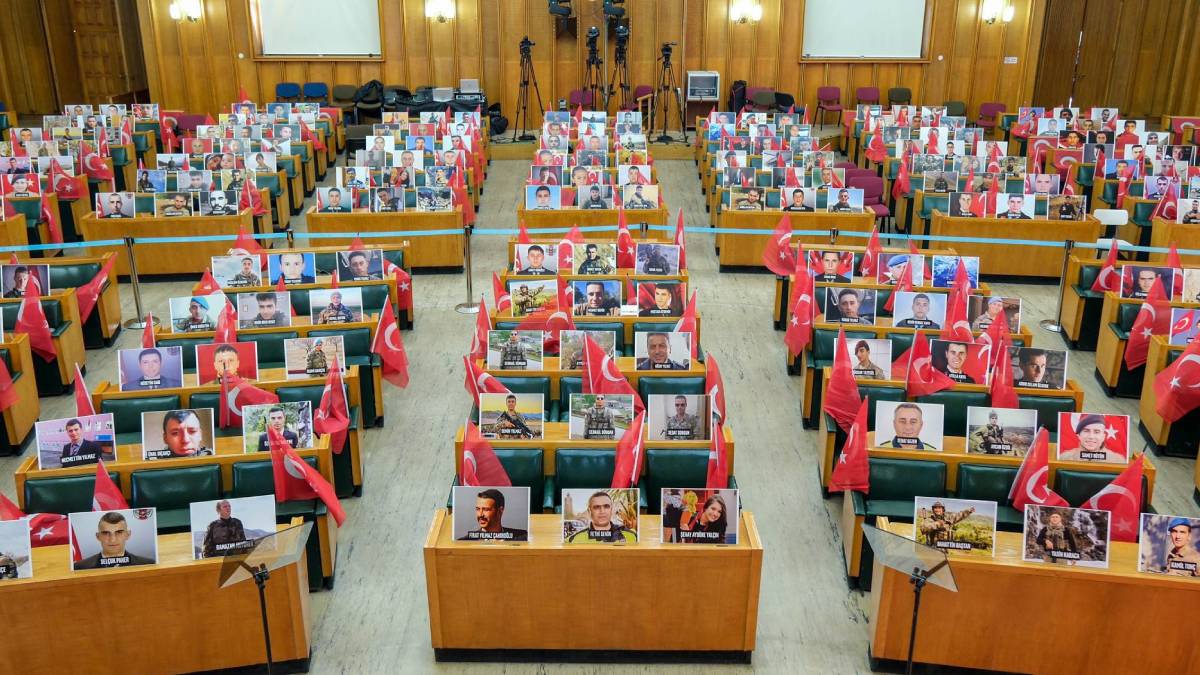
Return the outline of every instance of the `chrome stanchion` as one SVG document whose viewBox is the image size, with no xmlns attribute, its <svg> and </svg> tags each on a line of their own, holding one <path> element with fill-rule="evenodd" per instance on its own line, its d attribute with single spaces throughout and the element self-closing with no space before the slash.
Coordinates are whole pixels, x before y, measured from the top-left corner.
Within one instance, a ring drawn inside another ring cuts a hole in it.
<svg viewBox="0 0 1200 675">
<path fill-rule="evenodd" d="M 132 237 L 126 236 L 124 239 L 131 283 L 133 291 L 137 316 L 124 322 L 123 327 L 131 329 L 142 329 L 146 327 L 145 314 L 140 293 L 140 287 L 133 248 L 134 241 Z M 158 318 L 152 317 L 153 324 L 158 325 Z"/>
<path fill-rule="evenodd" d="M 286 234 L 287 249 L 295 249 L 295 234 L 293 230 L 289 227 L 285 230 Z"/>
<path fill-rule="evenodd" d="M 649 237 L 649 222 L 644 221 L 639 223 L 640 227 L 640 239 L 645 240 Z"/>
<path fill-rule="evenodd" d="M 456 305 L 455 310 L 460 313 L 467 314 L 474 314 L 478 313 L 479 309 L 478 303 L 475 301 L 473 293 L 473 281 L 471 247 L 471 238 L 472 226 L 468 225 L 464 225 L 464 265 L 466 284 L 466 292 L 467 298 L 466 302 Z"/>
<path fill-rule="evenodd" d="M 829 229 L 830 245 L 836 245 L 838 235 L 838 229 L 836 227 Z"/>
<path fill-rule="evenodd" d="M 1058 297 L 1055 314 L 1053 319 L 1045 319 L 1039 322 L 1039 326 L 1048 331 L 1056 333 L 1060 333 L 1064 330 L 1059 320 L 1061 316 L 1068 264 L 1070 256 L 1074 246 L 1074 241 L 1069 239 L 1064 242 L 1064 255 L 1058 288 Z"/>
</svg>

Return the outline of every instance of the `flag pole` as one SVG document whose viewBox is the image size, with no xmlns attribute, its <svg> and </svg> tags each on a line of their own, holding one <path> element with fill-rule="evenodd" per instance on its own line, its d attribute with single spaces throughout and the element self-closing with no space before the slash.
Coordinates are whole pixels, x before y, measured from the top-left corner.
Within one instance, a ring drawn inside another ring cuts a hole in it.
<svg viewBox="0 0 1200 675">
<path fill-rule="evenodd" d="M 129 274 L 133 291 L 137 316 L 124 322 L 123 327 L 131 329 L 142 329 L 146 327 L 146 314 L 143 308 L 141 296 L 135 257 L 133 249 L 134 239 L 130 236 L 125 236 L 124 240 L 129 269 Z M 151 317 L 153 324 L 158 325 L 158 319 Z"/>
<path fill-rule="evenodd" d="M 1050 319 L 1044 319 L 1039 322 L 1039 326 L 1048 331 L 1061 334 L 1063 331 L 1063 327 L 1060 322 L 1064 295 L 1067 271 L 1070 257 L 1075 241 L 1068 239 L 1064 243 L 1064 254 L 1060 277 L 1060 282 L 1058 286 L 1058 299 L 1054 318 Z"/>
</svg>

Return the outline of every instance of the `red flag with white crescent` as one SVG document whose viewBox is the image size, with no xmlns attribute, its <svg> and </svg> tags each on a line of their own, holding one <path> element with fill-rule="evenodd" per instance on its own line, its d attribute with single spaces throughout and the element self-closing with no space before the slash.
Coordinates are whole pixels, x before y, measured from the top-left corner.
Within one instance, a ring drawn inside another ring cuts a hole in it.
<svg viewBox="0 0 1200 675">
<path fill-rule="evenodd" d="M 409 381 L 409 363 L 396 318 L 389 302 L 385 301 L 382 309 L 372 345 L 372 352 L 380 356 L 383 365 L 382 377 L 394 385 L 403 388 L 407 386 Z M 486 307 L 481 299 L 480 312 L 487 322 Z M 486 331 L 482 343 L 486 351 Z"/>
<path fill-rule="evenodd" d="M 789 215 L 785 214 L 780 218 L 774 232 L 764 248 L 763 255 L 764 265 L 778 276 L 788 276 L 793 272 L 796 266 L 796 261 L 790 245 L 793 230 Z"/>
<path fill-rule="evenodd" d="M 1010 489 L 1009 497 L 1015 509 L 1022 512 L 1027 505 L 1054 506 L 1068 506 L 1068 502 L 1050 488 L 1048 484 L 1049 464 L 1049 449 L 1048 432 L 1045 427 L 1040 427 L 1036 435 L 1033 445 L 1023 459 L 1015 479 Z"/>
<path fill-rule="evenodd" d="M 475 423 L 467 421 L 464 431 L 462 467 L 460 481 L 462 485 L 479 486 L 511 486 L 511 480 L 489 442 L 482 437 Z"/>
<path fill-rule="evenodd" d="M 1142 305 L 1129 332 L 1124 358 L 1126 369 L 1132 370 L 1146 363 L 1151 337 L 1155 335 L 1168 335 L 1170 328 L 1170 301 L 1166 294 L 1160 277 L 1155 276 L 1153 284 Z"/>
<path fill-rule="evenodd" d="M 350 422 L 349 408 L 341 373 L 341 366 L 335 357 L 328 370 L 326 382 L 319 405 L 313 412 L 313 428 L 316 433 L 330 435 L 330 446 L 333 453 L 339 454 L 344 451 Z"/>
<path fill-rule="evenodd" d="M 332 485 L 322 476 L 318 470 L 304 461 L 285 438 L 273 427 L 268 425 L 269 444 L 274 477 L 276 502 L 283 502 L 293 500 L 320 499 L 324 504 L 339 527 L 345 522 L 346 515 Z"/>
<path fill-rule="evenodd" d="M 855 412 L 859 403 L 862 399 L 853 376 L 844 328 L 840 327 L 835 346 L 832 372 L 825 393 L 823 404 L 823 411 L 830 414 L 841 428 L 848 431 L 855 418 Z"/>
<path fill-rule="evenodd" d="M 1137 542 L 1139 528 L 1138 523 L 1142 505 L 1142 486 L 1144 455 L 1140 453 L 1126 469 L 1098 492 L 1081 505 L 1082 508 L 1110 511 L 1110 526 L 1111 538 L 1116 541 Z"/>
<path fill-rule="evenodd" d="M 868 422 L 868 399 L 863 397 L 857 407 L 853 419 L 847 430 L 847 436 L 838 459 L 830 476 L 829 491 L 857 491 L 865 493 L 869 492 L 869 460 L 867 446 Z"/>
<path fill-rule="evenodd" d="M 464 384 L 465 388 L 472 397 L 474 404 L 478 407 L 480 393 L 498 393 L 507 394 L 512 392 L 506 386 L 488 372 L 478 367 L 476 360 L 464 355 L 463 358 L 466 377 Z"/>
<path fill-rule="evenodd" d="M 585 335 L 584 354 L 584 393 L 599 394 L 629 394 L 633 396 L 635 412 L 639 414 L 645 410 L 645 406 L 637 392 L 620 371 L 615 360 L 589 336 Z"/>
<path fill-rule="evenodd" d="M 1121 273 L 1117 270 L 1118 250 L 1118 240 L 1115 236 L 1111 241 L 1109 252 L 1097 276 L 1092 285 L 1091 290 L 1097 292 L 1113 291 L 1119 293 L 1121 286 Z"/>
<path fill-rule="evenodd" d="M 1155 409 L 1166 422 L 1174 422 L 1200 405 L 1200 340 L 1193 340 L 1178 358 L 1157 374 L 1154 379 L 1153 388 L 1155 396 Z"/>
<path fill-rule="evenodd" d="M 617 444 L 614 472 L 610 487 L 616 489 L 636 487 L 645 461 L 645 444 L 643 430 L 645 415 L 644 409 L 637 413 L 633 422 L 625 432 Z M 635 402 L 638 400 L 635 394 Z"/>
<path fill-rule="evenodd" d="M 636 269 L 636 246 L 628 226 L 625 210 L 618 204 L 617 262 L 618 269 Z M 684 268 L 681 257 L 680 269 Z"/>
</svg>

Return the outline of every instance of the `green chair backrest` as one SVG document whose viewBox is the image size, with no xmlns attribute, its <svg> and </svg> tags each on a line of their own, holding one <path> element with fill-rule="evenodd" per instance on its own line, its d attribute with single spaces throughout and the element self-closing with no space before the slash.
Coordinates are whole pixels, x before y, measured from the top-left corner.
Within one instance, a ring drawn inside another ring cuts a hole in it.
<svg viewBox="0 0 1200 675">
<path fill-rule="evenodd" d="M 870 487 L 867 498 L 873 500 L 891 500 L 906 501 L 918 496 L 944 496 L 946 480 L 946 463 L 938 461 L 880 458 L 870 458 Z"/>
<path fill-rule="evenodd" d="M 543 451 L 541 448 L 496 448 L 495 453 L 506 471 L 513 486 L 520 487 L 528 487 L 530 491 L 530 509 L 536 513 L 544 502 L 545 481 Z"/>
<path fill-rule="evenodd" d="M 888 333 L 886 337 L 891 340 L 893 357 L 897 358 L 912 347 L 915 337 L 915 333 Z M 895 374 L 898 376 L 901 374 Z"/>
<path fill-rule="evenodd" d="M 215 464 L 164 469 L 136 470 L 131 474 L 131 507 L 155 507 L 159 509 L 187 509 L 192 502 L 215 500 L 221 498 L 221 482 L 220 467 Z"/>
<path fill-rule="evenodd" d="M 385 284 L 372 284 L 360 286 L 364 312 L 369 313 L 377 312 L 381 310 L 386 302 L 390 302 L 389 287 Z"/>
<path fill-rule="evenodd" d="M 988 406 L 989 398 L 988 392 L 972 392 L 949 389 L 916 398 L 917 401 L 923 403 L 939 403 L 944 405 L 944 428 L 947 434 L 958 435 L 965 435 L 967 422 L 967 407 L 972 406 Z"/>
<path fill-rule="evenodd" d="M 922 219 L 928 219 L 932 218 L 932 211 L 937 210 L 945 214 L 949 212 L 949 194 L 939 194 L 925 193 L 922 203 L 922 207 L 918 217 Z"/>
<path fill-rule="evenodd" d="M 319 405 L 324 392 L 324 385 L 307 385 L 303 386 L 290 386 L 277 388 L 275 392 L 281 402 L 300 402 L 307 401 L 312 404 L 314 412 Z M 347 386 L 343 383 L 343 388 L 348 401 L 349 395 Z"/>
<path fill-rule="evenodd" d="M 268 460 L 264 461 L 241 461 L 232 465 L 232 483 L 230 497 L 245 497 L 275 494 L 274 478 L 272 462 Z M 304 461 L 316 469 L 316 459 L 312 457 L 304 457 Z"/>
<path fill-rule="evenodd" d="M 284 340 L 300 337 L 298 333 L 294 331 L 278 332 L 273 331 L 253 334 L 246 333 L 238 335 L 238 342 L 256 342 L 257 356 L 261 368 L 274 367 L 282 367 L 285 362 L 284 349 Z"/>
<path fill-rule="evenodd" d="M 834 329 L 818 328 L 814 330 L 813 351 L 813 360 L 823 362 L 833 362 L 838 331 Z M 876 337 L 875 332 L 859 331 L 845 331 L 847 343 L 857 339 L 872 339 Z"/>
<path fill-rule="evenodd" d="M 1118 310 L 1118 318 L 1117 323 L 1123 331 L 1127 331 L 1131 330 L 1139 312 L 1141 307 L 1141 303 L 1128 302 L 1130 303 L 1120 303 Z"/>
<path fill-rule="evenodd" d="M 580 330 L 599 331 L 606 331 L 615 333 L 616 337 L 615 348 L 616 353 L 620 355 L 625 345 L 623 324 L 619 322 L 595 322 L 580 326 Z M 637 330 L 635 323 L 635 331 Z"/>
<path fill-rule="evenodd" d="M 1098 276 L 1101 266 L 1095 265 L 1085 265 L 1080 267 L 1079 277 L 1076 286 L 1085 290 L 1090 290 L 1095 281 Z"/>
<path fill-rule="evenodd" d="M 64 288 L 73 287 L 77 288 L 90 282 L 99 272 L 101 267 L 100 263 L 77 263 L 73 264 L 58 264 L 49 266 L 49 272 L 51 288 Z M 108 282 L 113 284 L 113 279 Z"/>
<path fill-rule="evenodd" d="M 868 385 L 859 383 L 858 387 L 860 396 L 868 398 L 868 428 L 875 429 L 876 401 L 882 401 L 901 402 L 906 400 L 906 390 L 903 384 L 896 386 Z"/>
<path fill-rule="evenodd" d="M 195 349 L 197 345 L 212 343 L 212 337 L 184 337 L 180 338 L 167 338 L 155 341 L 159 347 L 181 346 L 181 352 L 184 371 L 194 372 L 197 367 Z"/>
<path fill-rule="evenodd" d="M 1037 411 L 1037 425 L 1045 427 L 1052 436 L 1058 434 L 1058 412 L 1075 412 L 1075 402 L 1073 398 L 1065 396 L 1018 396 L 1020 409 L 1033 409 Z"/>
<path fill-rule="evenodd" d="M 591 488 L 602 489 L 611 485 L 615 462 L 615 448 L 558 448 L 556 452 L 556 488 L 560 490 L 565 489 Z M 561 493 L 553 496 L 556 504 L 561 503 Z"/>
<path fill-rule="evenodd" d="M 179 395 L 175 394 L 163 395 L 142 396 L 129 398 L 109 398 L 102 401 L 99 412 L 114 414 L 114 434 L 140 433 L 142 427 L 141 416 L 143 412 L 165 411 L 178 409 L 182 407 Z"/>
<path fill-rule="evenodd" d="M 48 324 L 52 332 L 64 324 L 64 319 L 60 301 L 55 298 L 42 298 L 40 302 Z M 0 306 L 0 310 L 3 314 L 3 324 L 6 331 L 12 331 L 15 325 L 21 302 L 8 302 Z"/>
<path fill-rule="evenodd" d="M 955 497 L 963 499 L 994 501 L 1001 505 L 1007 505 L 1009 491 L 1016 478 L 1019 468 L 1015 467 L 963 463 L 958 466 Z"/>
<path fill-rule="evenodd" d="M 91 511 L 95 485 L 95 473 L 89 474 L 27 480 L 24 485 L 24 503 L 26 513 L 55 513 L 64 515 L 75 512 Z M 119 487 L 121 478 L 117 473 L 109 472 L 109 476 Z"/>
<path fill-rule="evenodd" d="M 647 448 L 646 453 L 645 497 L 651 514 L 660 513 L 661 506 L 660 501 L 662 488 L 695 488 L 704 486 L 707 476 L 708 450 L 704 448 Z"/>
<path fill-rule="evenodd" d="M 560 395 L 559 399 L 560 403 L 560 412 L 569 410 L 569 403 L 570 395 L 583 393 L 583 378 L 580 376 L 562 376 L 559 380 Z"/>
<path fill-rule="evenodd" d="M 310 330 L 309 337 L 320 337 L 342 335 L 347 358 L 371 354 L 371 342 L 370 329 L 365 327 L 322 330 Z"/>
<path fill-rule="evenodd" d="M 1111 482 L 1118 474 L 1116 468 L 1113 472 L 1099 471 L 1083 471 L 1064 469 L 1059 469 L 1055 475 L 1053 490 L 1066 500 L 1072 506 L 1078 507 L 1097 493 Z M 1147 487 L 1147 479 L 1143 475 L 1142 482 L 1142 497 L 1141 512 L 1147 512 L 1150 505 Z"/>
<path fill-rule="evenodd" d="M 705 391 L 705 378 L 701 376 L 673 377 L 666 377 L 643 375 L 639 380 L 637 390 L 643 402 L 648 401 L 648 397 L 653 394 L 686 394 L 703 395 Z"/>
<path fill-rule="evenodd" d="M 513 393 L 524 393 L 541 394 L 543 398 L 543 410 L 544 414 L 549 412 L 551 405 L 551 382 L 549 377 L 545 376 L 526 377 L 510 376 L 497 376 L 496 379 Z"/>
</svg>

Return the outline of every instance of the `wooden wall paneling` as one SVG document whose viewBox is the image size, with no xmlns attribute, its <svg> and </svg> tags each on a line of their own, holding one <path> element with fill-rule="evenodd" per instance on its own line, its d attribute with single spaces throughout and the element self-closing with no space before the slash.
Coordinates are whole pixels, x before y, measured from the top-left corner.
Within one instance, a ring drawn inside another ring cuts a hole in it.
<svg viewBox="0 0 1200 675">
<path fill-rule="evenodd" d="M 48 42 L 48 47 L 54 76 L 51 83 L 54 88 L 58 101 L 64 105 L 69 101 L 85 101 L 84 87 L 73 25 L 70 0 L 43 0 L 41 7 L 44 28 Z"/>
<path fill-rule="evenodd" d="M 954 3 L 943 0 L 935 0 L 929 26 L 930 40 L 929 55 L 930 63 L 921 68 L 921 100 L 939 103 L 949 100 L 955 100 L 949 94 L 949 73 L 956 15 Z"/>
<path fill-rule="evenodd" d="M 263 92 L 256 62 L 253 59 L 253 46 L 250 32 L 252 28 L 246 3 L 233 2 L 226 4 L 224 32 L 228 35 L 227 41 L 232 55 L 234 79 L 226 84 L 233 93 L 229 100 L 236 98 L 239 89 L 244 89 L 247 94 L 256 101 L 264 101 L 269 100 Z M 147 66 L 150 66 L 150 59 L 147 59 Z M 214 22 L 214 30 L 219 30 Z"/>
<path fill-rule="evenodd" d="M 198 23 L 182 22 L 177 24 L 184 56 L 183 63 L 178 75 L 185 80 L 190 100 L 198 102 L 192 109 L 217 113 L 232 97 L 221 97 L 213 83 L 220 81 L 220 74 L 214 71 L 211 64 L 216 48 L 210 49 L 210 37 L 217 25 L 209 26 L 209 13 L 207 11 Z"/>
<path fill-rule="evenodd" d="M 627 15 L 630 20 L 630 34 L 627 57 L 630 76 L 630 97 L 636 87 L 642 85 L 657 87 L 656 78 L 661 44 L 652 7 L 646 3 L 638 3 L 627 7 Z M 683 51 L 677 48 L 672 60 L 683 56 Z M 665 41 L 678 41 L 673 38 Z M 681 73 L 681 78 L 687 76 Z"/>
<path fill-rule="evenodd" d="M 756 31 L 751 68 L 752 75 L 765 85 L 777 88 L 781 66 L 779 55 L 780 37 L 781 0 L 764 0 L 761 4 L 763 12 L 762 20 L 755 25 Z"/>
<path fill-rule="evenodd" d="M 381 8 L 381 20 L 383 24 L 383 42 L 386 58 L 383 62 L 381 71 L 382 75 L 381 81 L 386 85 L 395 84 L 404 84 L 411 89 L 415 85 L 409 81 L 408 72 L 407 38 L 405 32 L 408 26 L 403 13 L 406 6 L 398 2 L 383 2 Z M 316 81 L 315 75 L 310 75 L 311 80 Z M 332 86 L 332 82 L 324 80 Z M 362 84 L 356 80 L 354 84 Z"/>
<path fill-rule="evenodd" d="M 975 48 L 979 22 L 977 0 L 957 0 L 955 12 L 955 25 L 953 33 L 953 43 L 949 49 L 947 58 L 951 60 L 949 84 L 949 98 L 966 101 L 972 109 L 968 112 L 974 112 L 971 96 L 972 73 L 974 69 Z"/>
<path fill-rule="evenodd" d="M 235 83 L 239 72 L 237 54 L 240 50 L 235 43 L 235 37 L 230 29 L 230 15 L 231 8 L 227 3 L 209 3 L 203 22 L 205 30 L 202 36 L 208 58 L 208 88 L 214 99 L 214 106 L 226 106 L 236 99 L 238 87 Z M 248 93 L 254 91 L 254 87 L 246 87 Z"/>
<path fill-rule="evenodd" d="M 136 0 L 116 0 L 116 6 L 117 18 L 120 29 L 121 41 L 127 88 L 131 91 L 141 91 L 147 88 L 145 56 L 142 46 L 136 6 Z"/>
<path fill-rule="evenodd" d="M 799 64 L 800 51 L 802 40 L 801 28 L 802 12 L 801 3 L 785 2 L 781 4 L 781 12 L 779 19 L 781 36 L 778 51 L 779 65 L 775 80 L 777 90 L 789 93 L 794 96 L 798 110 L 804 105 L 806 93 L 800 85 L 801 79 L 801 72 L 806 66 Z"/>
<path fill-rule="evenodd" d="M 1185 3 L 1183 7 L 1171 14 L 1172 20 L 1168 27 L 1168 33 L 1177 39 L 1162 42 L 1164 49 L 1161 65 L 1170 65 L 1169 75 L 1158 78 L 1164 80 L 1166 88 L 1165 94 L 1150 112 L 1156 117 L 1168 111 L 1193 112 L 1200 110 L 1196 104 L 1196 93 L 1200 85 L 1200 58 L 1197 57 L 1195 45 L 1195 28 L 1200 20 L 1200 7 L 1195 3 Z"/>
<path fill-rule="evenodd" d="M 402 58 L 407 60 L 407 78 L 412 81 L 405 82 L 413 92 L 418 87 L 427 85 L 440 86 L 447 84 L 448 79 L 439 79 L 439 68 L 443 68 L 444 61 L 448 58 L 453 58 L 453 42 L 442 34 L 439 40 L 431 40 L 431 22 L 425 18 L 423 3 L 411 2 L 403 3 L 403 42 L 399 45 L 388 44 L 389 58 Z M 444 23 L 439 30 L 446 28 Z M 393 45 L 396 49 L 393 55 Z M 397 35 L 390 31 L 390 35 Z"/>
<path fill-rule="evenodd" d="M 531 62 L 534 67 L 534 73 L 538 80 L 538 88 L 534 89 L 533 80 L 529 84 L 529 122 L 526 127 L 531 129 L 540 127 L 540 120 L 537 100 L 539 90 L 543 107 L 549 101 L 547 89 L 542 89 L 543 83 L 548 84 L 545 61 L 532 58 L 550 47 L 544 40 L 538 40 L 538 36 L 530 36 L 527 28 L 525 0 L 497 0 L 498 10 L 502 32 L 498 40 L 498 49 L 501 65 L 500 72 L 504 82 L 502 108 L 511 123 L 516 123 L 517 111 L 516 107 L 520 88 L 521 59 L 518 44 L 523 37 L 529 36 L 532 41 L 541 43 L 531 48 Z"/>
<path fill-rule="evenodd" d="M 707 0 L 686 0 L 684 14 L 684 31 L 683 46 L 685 47 L 683 56 L 684 70 L 703 70 L 708 69 L 705 64 L 705 54 L 706 50 L 705 31 L 707 24 Z M 722 89 L 728 89 L 726 84 L 722 79 L 721 84 Z M 723 91 L 720 96 L 724 99 Z"/>
<path fill-rule="evenodd" d="M 706 0 L 704 15 L 705 23 L 703 29 L 704 38 L 703 43 L 702 70 L 716 70 L 721 73 L 722 100 L 724 100 L 735 80 L 739 79 L 730 67 L 727 4 L 726 0 Z"/>
<path fill-rule="evenodd" d="M 511 109 L 503 105 L 509 81 L 518 79 L 519 74 L 504 70 L 500 50 L 500 38 L 506 28 L 501 23 L 501 3 L 476 0 L 479 11 L 481 34 L 480 46 L 481 50 L 481 84 L 487 95 L 489 103 L 502 103 L 502 113 L 512 121 Z M 488 30 L 483 30 L 482 26 L 488 26 Z"/>
<path fill-rule="evenodd" d="M 974 52 L 974 65 L 970 80 L 971 86 L 969 99 L 977 108 L 980 103 L 995 101 L 1002 64 L 1003 55 L 1000 50 L 1009 25 L 999 21 L 989 25 L 977 20 L 976 42 Z"/>
<path fill-rule="evenodd" d="M 1 28 L 5 63 L 14 97 L 9 109 L 28 114 L 43 114 L 55 111 L 59 106 L 53 88 L 46 86 L 52 76 L 49 53 L 38 0 L 15 0 L 7 4 L 9 10 Z"/>
<path fill-rule="evenodd" d="M 457 79 L 483 79 L 482 48 L 482 37 L 485 32 L 481 24 L 479 4 L 478 0 L 458 0 L 456 4 L 457 16 L 455 24 L 455 41 L 459 56 L 456 60 Z M 494 30 L 494 26 L 488 30 Z"/>
<path fill-rule="evenodd" d="M 1039 106 L 1061 105 L 1068 98 L 1070 89 L 1070 74 L 1073 68 L 1076 45 L 1075 41 L 1064 36 L 1076 36 L 1083 23 L 1085 4 L 1072 0 L 1049 0 L 1044 21 L 1049 30 L 1044 30 L 1040 44 L 1039 72 L 1034 89 L 1033 104 Z M 1085 36 L 1085 45 L 1089 40 Z"/>
<path fill-rule="evenodd" d="M 557 98 L 566 98 L 566 91 L 559 92 L 554 61 L 555 47 L 555 21 L 548 15 L 546 3 L 538 0 L 526 0 L 520 3 L 522 10 L 522 32 L 513 36 L 526 35 L 537 45 L 532 48 L 531 55 L 533 66 L 539 82 L 543 106 L 547 109 L 554 109 L 557 105 Z M 531 128 L 540 128 L 541 122 L 535 99 L 536 95 L 531 81 L 530 88 L 530 112 Z M 520 57 L 517 42 L 521 38 L 517 37 L 517 41 L 509 40 L 514 58 L 519 69 Z M 517 92 L 513 91 L 514 106 Z"/>
</svg>

